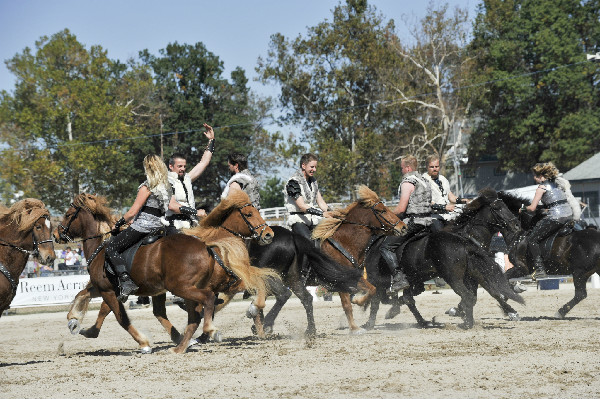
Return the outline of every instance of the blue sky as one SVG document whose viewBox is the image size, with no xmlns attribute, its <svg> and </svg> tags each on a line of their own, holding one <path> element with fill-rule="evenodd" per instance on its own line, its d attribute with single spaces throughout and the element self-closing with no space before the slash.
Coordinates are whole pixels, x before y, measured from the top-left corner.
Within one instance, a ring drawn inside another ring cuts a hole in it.
<svg viewBox="0 0 600 399">
<path fill-rule="evenodd" d="M 100 45 L 107 51 L 110 58 L 124 61 L 130 57 L 136 57 L 139 50 L 146 49 L 155 54 L 169 43 L 175 42 L 191 44 L 201 42 L 224 62 L 226 77 L 238 66 L 242 67 L 250 81 L 250 86 L 257 94 L 274 95 L 277 91 L 253 81 L 257 57 L 266 55 L 271 35 L 275 33 L 283 33 L 287 38 L 305 34 L 308 26 L 313 26 L 326 19 L 331 20 L 331 10 L 338 4 L 339 0 L 245 0 L 197 1 L 181 0 L 174 2 L 151 0 L 101 0 L 0 0 L 0 90 L 13 91 L 15 78 L 7 69 L 4 61 L 23 51 L 25 47 L 35 48 L 35 42 L 42 36 L 48 36 L 67 28 L 88 48 L 92 45 Z M 370 0 L 386 19 L 394 19 L 400 35 L 406 36 L 410 35 L 402 20 L 420 18 L 426 13 L 427 0 Z M 441 3 L 468 8 L 472 19 L 478 0 L 450 0 Z"/>
</svg>

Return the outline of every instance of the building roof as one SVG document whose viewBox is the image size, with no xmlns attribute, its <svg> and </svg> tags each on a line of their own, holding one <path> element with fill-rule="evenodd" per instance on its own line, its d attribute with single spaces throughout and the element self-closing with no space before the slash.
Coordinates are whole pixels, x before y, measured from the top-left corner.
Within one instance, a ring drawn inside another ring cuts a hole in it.
<svg viewBox="0 0 600 399">
<path fill-rule="evenodd" d="M 579 180 L 587 180 L 596 179 L 600 180 L 600 153 L 596 153 L 595 155 L 578 165 L 564 174 L 564 178 L 572 182 Z"/>
</svg>

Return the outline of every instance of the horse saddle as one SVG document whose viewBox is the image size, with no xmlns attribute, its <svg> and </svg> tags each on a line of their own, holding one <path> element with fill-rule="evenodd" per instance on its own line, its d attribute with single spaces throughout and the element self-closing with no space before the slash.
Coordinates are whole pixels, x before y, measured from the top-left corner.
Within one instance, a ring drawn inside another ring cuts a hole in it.
<svg viewBox="0 0 600 399">
<path fill-rule="evenodd" d="M 137 251 L 141 246 L 153 244 L 154 243 L 167 235 L 167 228 L 160 228 L 154 230 L 149 233 L 143 238 L 138 242 L 127 249 L 122 253 L 124 260 L 125 258 L 127 272 L 131 272 L 133 260 Z M 105 265 L 105 269 L 111 273 L 111 274 L 115 275 L 114 269 L 106 257 Z"/>
<path fill-rule="evenodd" d="M 571 234 L 575 231 L 580 231 L 586 229 L 580 222 L 571 221 L 567 223 L 555 233 L 546 239 L 541 246 L 544 250 L 542 252 L 542 258 L 546 260 L 551 257 L 551 252 L 555 239 L 558 237 L 566 236 Z"/>
</svg>

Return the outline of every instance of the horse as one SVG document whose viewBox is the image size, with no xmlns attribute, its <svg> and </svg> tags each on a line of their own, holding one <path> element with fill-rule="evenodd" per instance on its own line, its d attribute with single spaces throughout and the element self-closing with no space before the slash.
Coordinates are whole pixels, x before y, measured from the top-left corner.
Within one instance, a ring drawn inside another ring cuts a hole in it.
<svg viewBox="0 0 600 399">
<path fill-rule="evenodd" d="M 13 299 L 16 294 L 20 275 L 26 266 L 29 257 L 34 256 L 41 264 L 49 264 L 54 261 L 55 256 L 49 212 L 42 201 L 31 198 L 26 198 L 15 203 L 9 208 L 0 205 L 0 271 L 3 275 L 0 279 L 0 318 L 5 309 L 9 308 Z"/>
<path fill-rule="evenodd" d="M 159 296 L 167 291 L 185 299 L 188 316 L 188 324 L 181 338 L 166 316 L 166 312 L 155 314 L 177 345 L 169 350 L 175 353 L 185 352 L 193 335 L 198 327 L 202 309 L 208 315 L 213 315 L 216 293 L 221 292 L 229 293 L 250 290 L 257 292 L 255 303 L 259 309 L 264 308 L 267 285 L 266 280 L 278 277 L 273 271 L 250 266 L 247 250 L 238 238 L 205 242 L 193 235 L 175 234 L 164 237 L 152 244 L 140 247 L 133 260 L 131 275 L 140 287 L 136 294 L 144 296 Z M 103 232 L 107 232 L 114 220 L 104 198 L 81 193 L 74 200 L 54 233 L 55 241 L 68 241 L 80 236 L 83 240 L 92 289 L 82 290 L 74 300 L 70 314 L 74 313 L 74 318 L 81 318 L 87 308 L 91 296 L 99 294 L 122 326 L 140 346 L 142 353 L 152 353 L 148 339 L 131 324 L 122 303 L 118 301 L 115 293 L 116 279 L 104 271 L 104 249 L 102 243 Z M 210 238 L 210 230 L 218 224 L 226 226 L 232 230 L 245 232 L 251 229 L 265 243 L 272 241 L 273 233 L 243 192 L 235 192 L 223 201 L 203 220 L 196 233 Z M 204 317 L 203 333 L 214 339 L 217 330 L 212 323 L 212 317 Z M 264 337 L 261 320 L 257 315 L 256 320 L 259 337 Z"/>
<path fill-rule="evenodd" d="M 475 200 L 465 207 L 465 212 L 454 225 L 448 229 L 420 236 L 408 242 L 401 257 L 401 263 L 411 285 L 403 293 L 402 297 L 394 300 L 392 309 L 396 308 L 396 315 L 401 304 L 407 304 L 421 328 L 443 327 L 443 324 L 425 320 L 416 307 L 414 297 L 424 291 L 424 282 L 435 277 L 442 277 L 461 298 L 459 306 L 463 320 L 461 327 L 468 329 L 474 326 L 473 310 L 477 297 L 477 288 L 480 284 L 499 302 L 506 313 L 517 313 L 506 302 L 507 298 L 523 304 L 523 299 L 514 292 L 495 261 L 489 257 L 482 243 L 491 240 L 493 234 L 499 229 L 508 235 L 512 235 L 517 227 L 514 218 L 504 218 L 512 215 L 497 198 L 494 190 L 486 190 Z M 390 283 L 390 270 L 378 253 L 381 242 L 376 242 L 365 265 L 368 278 L 376 287 L 379 294 L 371 303 L 371 310 L 369 320 L 363 327 L 370 329 L 374 327 L 379 304 L 384 299 L 383 292 Z M 467 236 L 463 237 L 451 231 L 461 231 Z"/>
<path fill-rule="evenodd" d="M 589 227 L 581 230 L 575 230 L 565 235 L 561 233 L 547 240 L 546 244 L 551 245 L 544 258 L 546 270 L 551 275 L 572 275 L 575 292 L 574 297 L 555 312 L 554 318 L 563 319 L 572 308 L 587 297 L 586 282 L 593 274 L 600 271 L 600 233 L 596 228 Z M 533 270 L 532 265 L 532 260 L 528 258 L 527 249 L 526 232 L 524 231 L 513 243 L 509 252 L 509 259 L 515 266 L 506 272 L 508 279 L 522 277 L 531 274 Z M 532 227 L 536 220 L 540 219 L 542 215 L 542 210 L 537 209 L 530 221 L 524 220 L 524 216 L 518 211 L 524 206 L 529 206 L 531 201 L 506 192 L 499 192 L 499 196 L 506 204 L 513 214 L 521 216 L 521 222 L 524 227 Z"/>
<path fill-rule="evenodd" d="M 333 217 L 322 219 L 313 231 L 312 237 L 321 241 L 321 251 L 335 262 L 344 265 L 350 269 L 355 269 L 362 272 L 370 248 L 377 238 L 386 235 L 402 235 L 405 231 L 405 224 L 388 208 L 384 205 L 375 192 L 363 185 L 358 188 L 358 200 L 341 210 L 332 211 Z M 347 318 L 351 334 L 362 334 L 366 330 L 356 325 L 353 315 L 352 304 L 366 307 L 376 293 L 376 288 L 367 281 L 363 281 L 362 285 L 367 288 L 366 294 L 359 298 L 351 298 L 351 292 L 339 292 L 341 303 Z"/>
<path fill-rule="evenodd" d="M 325 244 L 321 245 L 321 250 L 317 249 L 314 243 L 302 236 L 282 227 L 272 226 L 275 233 L 274 241 L 269 246 L 261 246 L 251 243 L 248 249 L 254 266 L 273 268 L 279 273 L 288 289 L 283 286 L 276 290 L 271 286 L 277 300 L 265 317 L 264 324 L 265 331 L 272 332 L 276 317 L 293 292 L 301 301 L 305 309 L 307 318 L 307 328 L 305 334 L 309 339 L 316 335 L 312 303 L 313 299 L 305 285 L 322 285 L 332 292 L 339 292 L 348 320 L 350 334 L 361 333 L 361 328 L 356 325 L 352 316 L 352 303 L 364 306 L 373 294 L 374 288 L 363 276 L 361 269 L 354 266 L 345 258 L 333 259 L 331 249 Z M 349 228 L 342 228 L 338 235 L 344 239 L 344 244 L 354 252 L 355 259 L 360 260 L 368 241 L 369 234 L 374 231 L 380 234 L 400 234 L 404 225 L 379 199 L 377 195 L 366 186 L 361 186 L 358 190 L 359 199 L 345 211 L 335 213 L 341 219 L 332 219 L 337 226 L 343 224 Z M 359 291 L 367 292 L 363 297 L 355 297 L 350 301 L 349 293 L 354 293 Z M 324 227 L 327 219 L 323 219 Z"/>
</svg>

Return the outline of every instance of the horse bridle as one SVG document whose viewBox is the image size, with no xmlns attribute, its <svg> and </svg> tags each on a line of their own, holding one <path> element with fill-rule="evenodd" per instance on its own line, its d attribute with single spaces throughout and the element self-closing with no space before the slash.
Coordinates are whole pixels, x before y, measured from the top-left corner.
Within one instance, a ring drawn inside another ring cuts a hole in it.
<svg viewBox="0 0 600 399">
<path fill-rule="evenodd" d="M 513 215 L 512 217 L 507 220 L 499 214 L 497 210 L 493 206 L 499 202 L 503 202 L 500 198 L 493 200 L 490 204 L 490 211 L 496 221 L 489 221 L 475 216 L 470 220 L 475 221 L 480 221 L 484 224 L 494 226 L 499 228 L 497 229 L 501 229 L 504 227 L 508 228 L 510 222 L 518 221 L 517 217 Z M 469 235 L 470 239 L 475 239 L 473 238 Z M 511 243 L 515 240 L 511 240 Z"/>
<path fill-rule="evenodd" d="M 32 230 L 32 234 L 33 250 L 27 250 L 23 248 L 2 239 L 0 239 L 0 245 L 9 247 L 17 250 L 23 253 L 37 257 L 39 254 L 39 245 L 46 243 L 53 242 L 52 238 L 46 240 L 38 241 L 35 236 L 34 232 Z M 42 216 L 36 220 L 36 221 L 42 218 L 48 220 L 48 216 Z"/>
<path fill-rule="evenodd" d="M 71 202 L 70 207 L 74 207 L 75 211 L 71 216 L 65 228 L 60 222 L 57 229 L 59 234 L 60 239 L 64 241 L 73 243 L 78 242 L 82 242 L 88 240 L 102 237 L 108 233 L 101 234 L 93 236 L 80 239 L 76 241 L 68 235 L 70 227 L 73 222 L 78 216 L 82 208 L 81 206 L 78 206 Z"/>
<path fill-rule="evenodd" d="M 365 224 L 358 222 L 347 221 L 347 220 L 342 218 L 338 218 L 342 223 L 358 225 L 361 226 L 366 227 L 372 230 L 380 230 L 386 233 L 395 230 L 396 226 L 400 223 L 400 219 L 395 223 L 393 223 L 388 220 L 382 215 L 386 211 L 380 211 L 374 208 L 378 205 L 383 203 L 382 201 L 378 201 L 378 202 L 371 206 L 370 208 L 381 225 L 381 227 L 374 226 Z M 389 226 L 391 227 L 386 227 L 386 225 Z"/>
<path fill-rule="evenodd" d="M 250 202 L 236 209 L 248 227 L 251 233 L 251 236 L 245 236 L 241 234 L 226 227 L 222 226 L 221 227 L 236 236 L 243 239 L 253 239 L 258 240 L 264 231 L 268 226 L 266 222 L 256 226 L 253 226 L 250 222 L 246 217 L 242 211 L 245 207 L 252 206 Z M 260 232 L 257 230 L 262 227 Z"/>
</svg>

